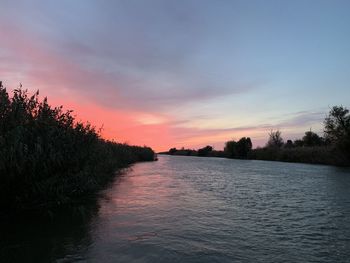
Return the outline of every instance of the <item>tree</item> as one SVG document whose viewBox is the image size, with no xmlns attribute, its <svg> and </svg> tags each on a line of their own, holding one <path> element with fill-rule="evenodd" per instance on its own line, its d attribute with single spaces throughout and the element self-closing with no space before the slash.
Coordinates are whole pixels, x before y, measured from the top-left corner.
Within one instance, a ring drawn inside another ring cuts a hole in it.
<svg viewBox="0 0 350 263">
<path fill-rule="evenodd" d="M 205 147 L 198 150 L 198 156 L 207 156 L 211 151 L 212 153 L 213 147 L 208 145 L 208 146 Z"/>
<path fill-rule="evenodd" d="M 176 148 L 172 148 L 169 150 L 169 154 L 173 155 L 174 154 L 178 151 L 177 150 Z"/>
<path fill-rule="evenodd" d="M 293 148 L 294 146 L 294 144 L 292 140 L 287 140 L 286 144 L 283 146 L 286 148 Z"/>
<path fill-rule="evenodd" d="M 267 143 L 267 147 L 272 148 L 279 148 L 283 146 L 284 142 L 282 137 L 281 136 L 281 132 L 278 130 L 274 132 L 272 129 L 271 132 L 269 134 L 269 139 Z"/>
<path fill-rule="evenodd" d="M 237 142 L 236 149 L 236 154 L 238 158 L 246 159 L 248 155 L 252 148 L 252 143 L 250 138 L 248 137 L 243 137 Z"/>
<path fill-rule="evenodd" d="M 342 106 L 334 106 L 330 111 L 324 122 L 324 131 L 326 140 L 333 144 L 337 147 L 339 151 L 343 153 L 350 159 L 350 119 L 349 110 Z"/>
<path fill-rule="evenodd" d="M 304 145 L 304 141 L 300 139 L 298 139 L 294 141 L 294 146 L 297 147 L 303 147 Z"/>
<path fill-rule="evenodd" d="M 303 143 L 303 146 L 311 147 L 314 146 L 319 146 L 323 144 L 323 139 L 319 135 L 315 133 L 310 130 L 310 131 L 305 132 L 305 134 L 302 139 Z"/>
<path fill-rule="evenodd" d="M 224 151 L 227 156 L 227 157 L 231 158 L 235 158 L 236 156 L 236 148 L 237 142 L 234 140 L 230 140 L 232 141 L 227 141 L 225 144 Z"/>
<path fill-rule="evenodd" d="M 252 148 L 252 143 L 250 138 L 248 137 L 243 137 L 237 142 L 233 140 L 226 142 L 224 150 L 226 154 L 229 158 L 235 158 L 246 159 L 248 155 Z"/>
<path fill-rule="evenodd" d="M 334 106 L 330 111 L 324 122 L 324 131 L 327 139 L 328 139 L 332 142 L 339 142 L 343 140 L 348 137 L 349 137 L 350 133 L 350 119 L 349 110 L 346 108 L 342 106 Z"/>
</svg>

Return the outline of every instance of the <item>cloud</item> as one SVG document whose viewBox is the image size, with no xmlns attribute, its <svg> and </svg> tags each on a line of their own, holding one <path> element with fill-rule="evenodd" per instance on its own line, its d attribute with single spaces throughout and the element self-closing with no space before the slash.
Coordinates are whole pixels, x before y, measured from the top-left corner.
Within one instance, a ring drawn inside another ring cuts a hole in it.
<svg viewBox="0 0 350 263">
<path fill-rule="evenodd" d="M 90 2 L 86 3 L 80 19 L 77 24 L 77 11 L 78 5 L 70 4 L 71 9 L 55 9 L 48 5 L 30 7 L 23 4 L 26 8 L 19 7 L 12 19 L 1 21 L 0 29 L 3 36 L 1 51 L 13 62 L 10 69 L 5 61 L 0 62 L 3 77 L 41 88 L 45 87 L 57 93 L 69 91 L 74 97 L 87 99 L 112 108 L 136 109 L 154 112 L 204 100 L 209 100 L 233 94 L 248 92 L 255 88 L 257 83 L 227 80 L 193 64 L 193 60 L 208 36 L 204 33 L 205 15 L 195 11 L 197 7 L 193 4 L 186 4 L 186 8 L 157 0 L 153 6 L 132 2 L 95 4 Z M 16 77 L 10 76 L 8 72 L 13 72 L 15 67 L 20 74 Z M 39 15 L 39 11 L 47 11 L 51 16 Z M 96 7 L 100 12 L 92 12 Z M 41 18 L 36 21 L 35 16 Z M 49 28 L 46 23 L 55 30 Z"/>
<path fill-rule="evenodd" d="M 99 126 L 104 125 L 105 129 L 103 134 L 107 138 L 139 144 L 148 144 L 160 150 L 170 145 L 190 147 L 203 144 L 223 145 L 226 140 L 250 135 L 259 144 L 263 144 L 269 130 L 280 128 L 286 137 L 302 135 L 302 130 L 317 127 L 324 117 L 321 111 L 307 111 L 282 115 L 277 119 L 261 119 L 258 124 L 248 120 L 253 115 L 255 103 L 276 105 L 272 98 L 281 91 L 280 87 L 273 87 L 273 83 L 277 83 L 275 71 L 262 77 L 273 81 L 266 91 L 259 88 L 265 85 L 255 73 L 267 63 L 267 68 L 275 62 L 267 51 L 258 60 L 254 60 L 260 49 L 267 50 L 268 46 L 260 46 L 259 36 L 266 31 L 247 31 L 245 26 L 249 19 L 245 15 L 238 20 L 224 4 L 207 6 L 206 1 L 146 1 L 63 1 L 59 3 L 47 2 L 5 1 L 2 5 L 3 11 L 0 20 L 1 45 L 0 50 L 0 77 L 10 89 L 22 82 L 25 88 L 38 89 L 52 101 L 76 110 L 79 117 Z M 194 121 L 188 118 L 190 109 L 199 106 L 192 112 L 200 112 L 202 123 L 208 123 L 221 116 L 234 109 L 233 103 L 250 112 L 248 119 L 241 122 L 238 115 L 235 122 L 248 124 L 235 127 L 207 129 L 192 128 Z M 283 93 L 283 98 L 275 109 L 288 110 L 283 104 L 288 95 Z M 235 20 L 245 25 L 237 27 Z M 276 43 L 270 43 L 272 49 L 276 48 Z M 270 88 L 273 96 L 267 97 Z M 266 102 L 261 102 L 262 98 L 268 98 Z M 255 96 L 248 96 L 258 90 Z M 236 16 L 240 10 L 235 8 Z M 223 19 L 218 19 L 222 13 Z"/>
<path fill-rule="evenodd" d="M 173 126 L 171 130 L 173 133 L 173 139 L 176 143 L 173 146 L 182 147 L 191 147 L 197 148 L 208 144 L 215 145 L 217 149 L 222 149 L 225 142 L 231 139 L 237 140 L 242 137 L 251 137 L 253 141 L 254 147 L 266 145 L 265 144 L 268 139 L 268 133 L 272 130 L 281 130 L 282 134 L 285 139 L 292 139 L 301 138 L 308 129 L 312 126 L 315 132 L 322 133 L 320 128 L 326 112 L 318 111 L 302 111 L 280 116 L 279 121 L 272 123 L 265 122 L 257 125 L 251 125 L 225 128 L 209 129 L 190 128 Z"/>
<path fill-rule="evenodd" d="M 325 111 L 302 111 L 291 114 L 290 117 L 283 121 L 279 124 L 283 127 L 297 127 L 309 125 L 313 125 L 316 123 L 322 123 L 326 116 L 326 115 Z"/>
</svg>

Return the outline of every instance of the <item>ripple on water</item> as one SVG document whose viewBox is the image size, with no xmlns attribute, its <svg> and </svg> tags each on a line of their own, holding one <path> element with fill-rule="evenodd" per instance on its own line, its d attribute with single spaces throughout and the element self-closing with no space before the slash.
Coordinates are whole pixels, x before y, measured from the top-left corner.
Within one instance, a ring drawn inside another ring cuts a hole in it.
<svg viewBox="0 0 350 263">
<path fill-rule="evenodd" d="M 51 226 L 39 226 L 13 231 L 0 229 L 2 236 L 13 238 L 1 247 L 7 249 L 5 253 L 23 251 L 24 256 L 15 262 L 21 262 L 25 259 L 40 263 L 38 254 L 45 258 L 44 262 L 221 262 L 350 262 L 350 170 L 327 166 L 271 162 L 189 157 L 159 156 L 158 162 L 136 164 L 123 175 L 116 180 L 113 186 L 105 190 L 96 210 L 87 220 L 74 222 L 63 221 Z M 42 253 L 43 247 L 47 253 Z"/>
</svg>

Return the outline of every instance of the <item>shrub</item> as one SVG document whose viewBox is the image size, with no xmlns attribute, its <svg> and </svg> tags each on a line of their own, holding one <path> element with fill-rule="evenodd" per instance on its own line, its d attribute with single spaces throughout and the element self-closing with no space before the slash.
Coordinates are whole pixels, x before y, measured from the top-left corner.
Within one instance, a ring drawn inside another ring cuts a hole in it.
<svg viewBox="0 0 350 263">
<path fill-rule="evenodd" d="M 29 97 L 27 90 L 15 89 L 11 98 L 0 82 L 0 207 L 14 209 L 43 206 L 43 207 L 60 205 L 68 203 L 78 197 L 88 193 L 92 193 L 100 188 L 113 177 L 116 169 L 125 167 L 136 161 L 151 161 L 155 157 L 152 148 L 132 146 L 113 142 L 102 139 L 94 127 L 89 124 L 76 121 L 72 115 L 72 111 L 63 111 L 62 106 L 53 108 L 48 104 L 47 97 L 40 101 L 38 97 L 39 91 Z"/>
</svg>

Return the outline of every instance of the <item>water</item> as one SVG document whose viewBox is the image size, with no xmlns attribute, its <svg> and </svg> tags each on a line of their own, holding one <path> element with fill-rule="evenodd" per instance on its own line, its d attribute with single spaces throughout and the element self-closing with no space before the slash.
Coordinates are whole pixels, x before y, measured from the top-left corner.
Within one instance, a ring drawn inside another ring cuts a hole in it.
<svg viewBox="0 0 350 263">
<path fill-rule="evenodd" d="M 221 262 L 350 262 L 350 169 L 316 165 L 190 157 L 160 156 L 158 162 L 136 164 L 121 176 L 107 189 L 102 193 L 100 198 L 77 212 L 64 212 L 62 216 L 49 223 L 44 221 L 30 220 L 20 223 L 3 223 L 0 227 L 0 262 Z"/>
</svg>

